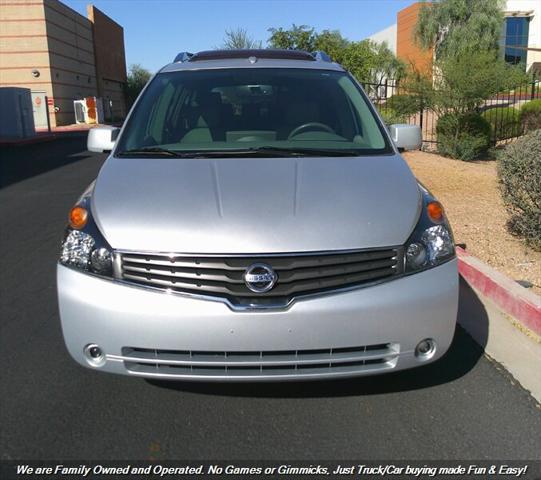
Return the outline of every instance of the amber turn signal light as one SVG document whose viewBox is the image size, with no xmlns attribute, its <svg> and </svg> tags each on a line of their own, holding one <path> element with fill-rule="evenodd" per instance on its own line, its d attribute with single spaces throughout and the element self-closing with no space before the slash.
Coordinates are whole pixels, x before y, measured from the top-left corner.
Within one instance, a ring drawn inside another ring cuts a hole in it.
<svg viewBox="0 0 541 480">
<path fill-rule="evenodd" d="M 427 208 L 427 212 L 430 219 L 434 222 L 438 223 L 442 221 L 443 221 L 444 215 L 444 211 L 443 207 L 439 202 L 435 201 L 428 203 Z"/>
<path fill-rule="evenodd" d="M 87 224 L 88 216 L 88 212 L 84 207 L 76 206 L 71 209 L 69 216 L 69 223 L 72 228 L 77 229 L 82 229 Z"/>
</svg>

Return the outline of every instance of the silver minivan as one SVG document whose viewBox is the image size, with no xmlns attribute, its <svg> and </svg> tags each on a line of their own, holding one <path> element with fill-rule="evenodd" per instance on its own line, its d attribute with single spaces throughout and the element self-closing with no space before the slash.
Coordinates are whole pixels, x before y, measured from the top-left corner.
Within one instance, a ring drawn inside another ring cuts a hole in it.
<svg viewBox="0 0 541 480">
<path fill-rule="evenodd" d="M 71 356 L 82 365 L 105 372 L 164 379 L 237 381 L 319 379 L 386 373 L 426 364 L 440 358 L 450 346 L 455 328 L 458 298 L 458 276 L 453 237 L 442 206 L 415 178 L 398 151 L 421 147 L 419 127 L 404 125 L 385 126 L 358 82 L 347 72 L 321 52 L 266 50 L 184 52 L 151 79 L 134 105 L 121 130 L 102 126 L 89 131 L 88 150 L 110 153 L 95 180 L 71 209 L 57 270 L 59 308 L 64 338 Z"/>
</svg>

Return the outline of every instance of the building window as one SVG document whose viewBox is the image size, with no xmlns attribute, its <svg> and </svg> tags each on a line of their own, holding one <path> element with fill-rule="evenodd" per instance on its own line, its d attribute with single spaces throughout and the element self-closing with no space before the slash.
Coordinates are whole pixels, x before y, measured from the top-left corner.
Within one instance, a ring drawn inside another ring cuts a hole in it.
<svg viewBox="0 0 541 480">
<path fill-rule="evenodd" d="M 507 17 L 505 20 L 505 36 L 504 55 L 505 61 L 511 64 L 518 64 L 522 63 L 526 65 L 530 17 Z"/>
</svg>

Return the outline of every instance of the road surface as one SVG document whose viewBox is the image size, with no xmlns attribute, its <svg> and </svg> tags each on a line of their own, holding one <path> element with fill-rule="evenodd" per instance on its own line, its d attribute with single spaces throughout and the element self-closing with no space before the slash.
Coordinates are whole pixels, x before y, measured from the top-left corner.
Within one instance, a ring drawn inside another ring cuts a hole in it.
<svg viewBox="0 0 541 480">
<path fill-rule="evenodd" d="M 450 352 L 443 360 L 420 369 L 378 377 L 333 382 L 242 385 L 150 382 L 140 379 L 98 373 L 78 366 L 67 354 L 61 334 L 55 292 L 55 266 L 68 210 L 97 173 L 105 157 L 85 152 L 85 138 L 76 137 L 32 146 L 1 150 L 0 227 L 0 357 L 2 385 L 0 399 L 0 451 L 3 459 L 117 459 L 234 459 L 238 460 L 349 459 L 379 460 L 416 459 L 539 459 L 541 454 L 541 411 L 535 401 L 501 367 L 485 358 L 480 347 L 459 328 Z M 488 321 L 480 303 L 475 310 L 479 323 Z"/>
</svg>

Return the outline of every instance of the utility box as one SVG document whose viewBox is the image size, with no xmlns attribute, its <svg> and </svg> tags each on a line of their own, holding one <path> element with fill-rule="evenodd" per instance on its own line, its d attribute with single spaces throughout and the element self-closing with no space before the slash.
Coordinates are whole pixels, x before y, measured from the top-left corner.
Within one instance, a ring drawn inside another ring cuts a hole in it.
<svg viewBox="0 0 541 480">
<path fill-rule="evenodd" d="M 34 123 L 31 90 L 26 88 L 10 87 L 4 87 L 0 89 L 0 112 L 3 112 L 0 116 L 0 138 L 4 139 L 17 138 L 27 138 L 36 135 Z"/>
</svg>

